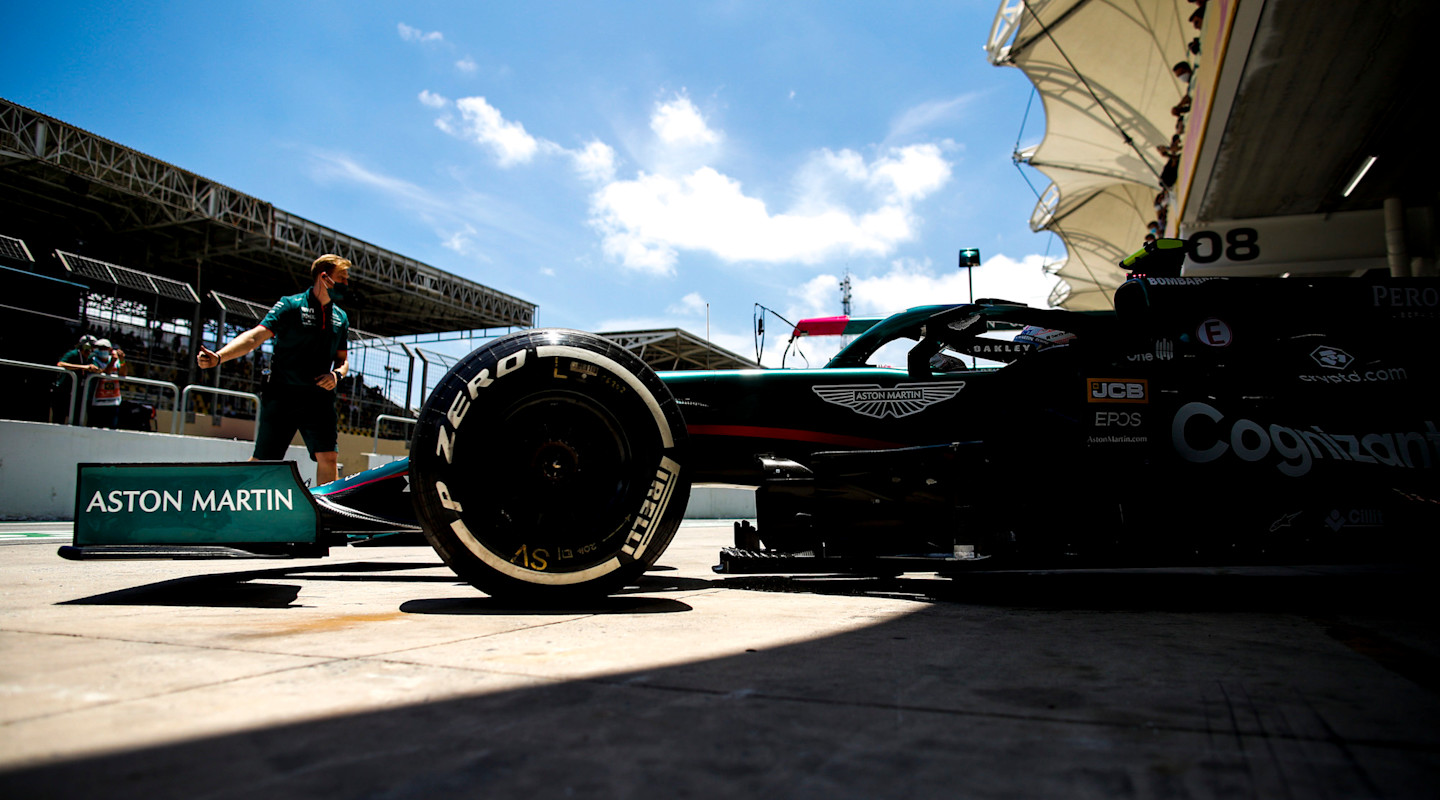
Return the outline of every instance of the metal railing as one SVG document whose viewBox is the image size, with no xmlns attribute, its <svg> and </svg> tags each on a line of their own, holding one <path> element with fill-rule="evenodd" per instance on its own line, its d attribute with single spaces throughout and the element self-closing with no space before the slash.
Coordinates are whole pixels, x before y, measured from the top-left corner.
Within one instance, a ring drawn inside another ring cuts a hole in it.
<svg viewBox="0 0 1440 800">
<path fill-rule="evenodd" d="M 163 389 L 167 388 L 176 394 L 176 398 L 172 407 L 172 418 L 178 416 L 177 412 L 180 393 L 179 387 L 171 382 L 150 379 L 136 378 L 98 373 L 94 373 L 87 376 L 85 384 L 85 396 L 90 396 L 90 387 L 93 382 L 99 380 L 106 380 L 159 387 Z M 86 425 L 88 420 L 88 411 L 91 404 L 87 403 L 82 406 L 77 424 L 82 427 Z"/>
<path fill-rule="evenodd" d="M 34 369 L 51 372 L 62 373 L 70 379 L 71 387 L 69 402 L 67 413 L 67 420 L 74 409 L 76 400 L 76 393 L 79 387 L 79 383 L 75 371 L 53 365 L 5 359 L 0 359 L 0 365 Z"/>
<path fill-rule="evenodd" d="M 381 414 L 376 417 L 374 429 L 374 436 L 372 444 L 372 452 L 378 453 L 378 449 L 379 435 L 382 422 L 386 420 L 413 424 L 419 421 L 416 418 L 404 417 L 393 415 Z"/>
<path fill-rule="evenodd" d="M 180 394 L 176 411 L 172 418 L 171 433 L 180 433 L 181 417 L 188 407 L 188 399 L 191 391 L 209 393 L 234 397 L 247 398 L 253 401 L 256 406 L 255 425 L 258 432 L 260 417 L 260 396 L 254 393 L 231 390 L 197 384 L 190 384 Z"/>
</svg>

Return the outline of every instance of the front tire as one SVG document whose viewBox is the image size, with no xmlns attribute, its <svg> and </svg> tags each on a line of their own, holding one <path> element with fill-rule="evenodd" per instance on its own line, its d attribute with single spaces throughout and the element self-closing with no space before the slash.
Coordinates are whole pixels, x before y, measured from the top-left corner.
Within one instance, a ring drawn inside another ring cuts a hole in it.
<svg viewBox="0 0 1440 800">
<path fill-rule="evenodd" d="M 686 435 L 683 419 L 665 384 L 638 357 L 604 338 L 577 331 L 553 329 L 522 332 L 503 337 L 467 355 L 451 369 L 422 407 L 411 455 L 411 481 L 417 515 L 432 546 L 461 578 L 495 597 L 556 600 L 610 593 L 637 579 L 658 558 L 673 537 L 688 501 L 690 478 L 684 466 Z"/>
</svg>

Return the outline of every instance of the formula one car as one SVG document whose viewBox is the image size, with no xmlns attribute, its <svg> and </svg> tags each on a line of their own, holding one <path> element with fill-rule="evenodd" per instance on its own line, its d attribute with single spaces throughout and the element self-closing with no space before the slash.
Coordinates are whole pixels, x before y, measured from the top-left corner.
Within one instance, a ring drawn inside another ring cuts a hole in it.
<svg viewBox="0 0 1440 800">
<path fill-rule="evenodd" d="M 999 568 L 1378 561 L 1427 552 L 1440 515 L 1440 430 L 1436 426 L 1437 359 L 1429 350 L 1440 314 L 1440 286 L 1424 279 L 1249 279 L 1177 277 L 1179 254 L 1150 248 L 1127 260 L 1137 270 L 1166 257 L 1174 263 L 1128 281 L 1116 292 L 1114 312 L 1068 312 L 992 300 L 914 308 L 872 325 L 821 369 L 652 372 L 634 355 L 598 335 L 543 328 L 498 338 L 459 360 L 423 405 L 409 459 L 323 487 L 278 511 L 314 506 L 294 527 L 236 522 L 240 500 L 276 509 L 275 485 L 190 495 L 182 477 L 170 488 L 141 488 L 132 467 L 81 465 L 74 557 L 199 555 L 202 549 L 265 555 L 313 555 L 351 535 L 416 526 L 457 575 L 491 595 L 556 598 L 615 591 L 652 566 L 676 533 L 692 484 L 730 484 L 756 488 L 757 524 L 737 523 L 735 547 L 722 550 L 717 571 L 728 573 L 941 572 Z M 904 368 L 877 366 L 877 353 L 892 351 L 903 342 Z M 154 514 L 195 514 L 224 517 L 160 522 Z M 978 355 L 999 368 L 968 368 Z"/>
</svg>

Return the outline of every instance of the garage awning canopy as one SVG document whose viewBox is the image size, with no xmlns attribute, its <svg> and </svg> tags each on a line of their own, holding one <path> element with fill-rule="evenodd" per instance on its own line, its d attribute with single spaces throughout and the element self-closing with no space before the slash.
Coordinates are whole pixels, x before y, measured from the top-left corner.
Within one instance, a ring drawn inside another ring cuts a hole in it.
<svg viewBox="0 0 1440 800">
<path fill-rule="evenodd" d="M 1052 298 L 1073 309 L 1110 308 L 1109 296 L 1124 277 L 1114 262 L 1142 245 L 1149 221 L 1155 220 L 1155 200 L 1169 156 L 1159 151 L 1172 145 L 1178 118 L 1173 111 L 1187 92 L 1187 82 L 1175 76 L 1174 64 L 1195 59 L 1186 48 L 1197 32 L 1188 18 L 1196 6 L 1182 0 L 1003 0 L 986 48 L 991 64 L 1019 67 L 1031 80 L 1042 99 L 1046 119 L 1045 136 L 1039 145 L 1017 153 L 1017 159 L 1039 170 L 1052 182 L 1032 216 L 1031 229 L 1058 233 L 1067 245 L 1068 259 L 1056 272 L 1065 283 Z"/>
</svg>

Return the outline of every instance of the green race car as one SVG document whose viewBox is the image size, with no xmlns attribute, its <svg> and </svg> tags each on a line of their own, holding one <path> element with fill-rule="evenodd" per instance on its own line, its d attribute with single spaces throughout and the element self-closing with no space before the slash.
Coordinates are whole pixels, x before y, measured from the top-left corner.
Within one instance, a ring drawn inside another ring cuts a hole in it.
<svg viewBox="0 0 1440 800">
<path fill-rule="evenodd" d="M 821 369 L 654 372 L 628 351 L 594 334 L 558 329 L 525 330 L 486 344 L 457 363 L 425 401 L 408 460 L 307 492 L 317 520 L 258 542 L 253 523 L 191 541 L 181 530 L 213 524 L 179 518 L 163 537 L 138 516 L 110 513 L 107 489 L 81 476 L 74 557 L 198 553 L 197 547 L 267 555 L 313 554 L 358 532 L 417 528 L 459 576 L 492 595 L 553 598 L 617 591 L 656 562 L 679 526 L 692 484 L 754 486 L 757 519 L 736 523 L 736 545 L 720 553 L 720 572 L 963 572 L 975 569 L 1388 560 L 1427 550 L 1440 505 L 1436 359 L 1427 346 L 1440 318 L 1440 292 L 1428 280 L 1148 278 L 1130 280 L 1115 293 L 1115 312 L 1071 312 L 993 301 L 914 308 L 872 325 Z"/>
</svg>

